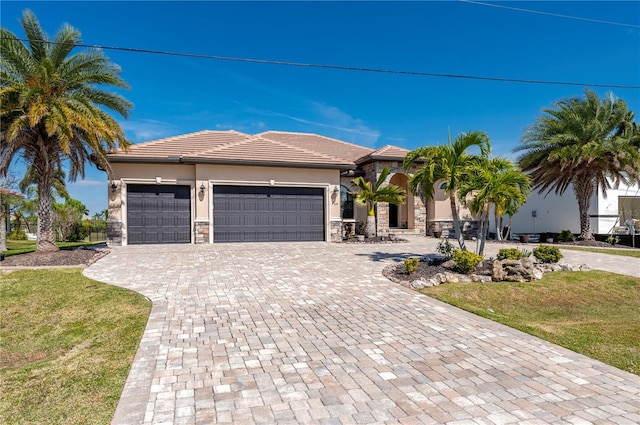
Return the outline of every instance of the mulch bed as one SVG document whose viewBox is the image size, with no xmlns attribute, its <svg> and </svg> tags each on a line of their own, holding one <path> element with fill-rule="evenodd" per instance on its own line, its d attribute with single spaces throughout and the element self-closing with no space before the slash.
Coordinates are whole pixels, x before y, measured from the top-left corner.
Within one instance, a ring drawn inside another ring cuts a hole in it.
<svg viewBox="0 0 640 425">
<path fill-rule="evenodd" d="M 60 266 L 85 266 L 91 264 L 109 253 L 108 249 L 102 248 L 94 248 L 80 247 L 72 249 L 62 249 L 58 251 L 50 252 L 35 252 L 5 257 L 4 261 L 0 262 L 0 267 L 19 267 Z"/>
</svg>

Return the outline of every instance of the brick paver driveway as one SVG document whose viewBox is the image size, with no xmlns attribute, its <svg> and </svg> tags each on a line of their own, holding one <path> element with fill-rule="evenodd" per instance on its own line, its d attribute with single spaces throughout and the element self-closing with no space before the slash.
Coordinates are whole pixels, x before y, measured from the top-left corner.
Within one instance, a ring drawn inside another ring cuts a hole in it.
<svg viewBox="0 0 640 425">
<path fill-rule="evenodd" d="M 148 296 L 155 305 L 114 419 L 115 424 L 199 424 L 220 423 L 335 424 L 368 423 L 535 424 L 640 423 L 640 378 L 415 293 L 385 279 L 380 273 L 385 264 L 403 255 L 433 252 L 433 239 L 417 238 L 409 244 L 377 245 L 315 244 L 311 243 L 154 246 L 121 247 L 83 272 L 89 277 L 129 288 Z M 640 263 L 625 258 L 631 270 Z"/>
</svg>

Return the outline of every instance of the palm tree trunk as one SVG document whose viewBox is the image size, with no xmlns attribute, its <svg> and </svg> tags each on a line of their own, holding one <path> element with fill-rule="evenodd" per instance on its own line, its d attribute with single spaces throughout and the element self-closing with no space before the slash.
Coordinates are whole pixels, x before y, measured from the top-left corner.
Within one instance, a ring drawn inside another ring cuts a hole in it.
<svg viewBox="0 0 640 425">
<path fill-rule="evenodd" d="M 460 226 L 460 221 L 457 210 L 455 198 L 455 194 L 451 191 L 449 198 L 450 198 L 450 202 L 452 214 L 454 230 L 456 233 L 456 237 L 461 250 L 465 251 L 467 250 L 462 233 L 462 230 Z"/>
<path fill-rule="evenodd" d="M 589 210 L 590 206 L 591 198 L 594 193 L 594 189 L 592 181 L 584 178 L 575 178 L 576 182 L 574 184 L 574 190 L 578 203 L 580 223 L 580 234 L 578 239 L 585 240 L 593 240 L 594 238 L 590 230 Z"/>
<path fill-rule="evenodd" d="M 372 238 L 376 236 L 376 226 L 375 215 L 368 215 L 367 218 L 367 224 L 365 233 L 367 238 Z"/>
<path fill-rule="evenodd" d="M 499 217 L 497 212 L 494 213 L 494 218 L 496 230 L 496 239 L 499 241 L 503 240 L 502 239 L 502 231 L 501 227 L 502 221 L 502 217 Z"/>
<path fill-rule="evenodd" d="M 46 252 L 57 251 L 58 247 L 56 246 L 53 234 L 52 217 L 52 202 L 51 190 L 53 183 L 53 168 L 51 164 L 47 163 L 41 164 L 47 160 L 38 163 L 39 169 L 40 170 L 37 181 L 39 202 L 38 209 L 37 232 L 37 244 L 36 251 L 41 252 Z"/>
<path fill-rule="evenodd" d="M 483 249 L 483 240 L 482 240 L 484 233 L 485 222 L 484 217 L 484 211 L 482 211 L 480 215 L 480 225 L 478 230 L 476 246 L 475 253 L 479 254 L 481 249 Z"/>
<path fill-rule="evenodd" d="M 0 251 L 7 251 L 6 239 L 7 237 L 6 219 L 7 215 L 7 207 L 5 201 L 2 196 L 2 192 L 0 190 Z"/>
<path fill-rule="evenodd" d="M 484 228 L 482 236 L 480 249 L 478 253 L 479 255 L 483 255 L 484 253 L 485 244 L 487 239 L 489 228 L 489 223 L 490 211 L 488 206 L 486 212 L 485 218 L 486 216 L 486 224 Z"/>
</svg>

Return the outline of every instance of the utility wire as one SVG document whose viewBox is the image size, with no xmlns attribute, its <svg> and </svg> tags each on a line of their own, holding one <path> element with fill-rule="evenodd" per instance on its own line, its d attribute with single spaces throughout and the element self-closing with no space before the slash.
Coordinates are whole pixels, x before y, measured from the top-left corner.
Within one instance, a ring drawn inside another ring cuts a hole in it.
<svg viewBox="0 0 640 425">
<path fill-rule="evenodd" d="M 601 20 L 561 14 L 527 9 L 519 8 L 508 6 L 496 4 L 480 2 L 471 0 L 458 0 L 464 3 L 485 6 L 493 7 L 524 12 L 570 19 L 579 20 L 604 24 L 621 26 L 635 28 L 640 28 L 640 25 L 630 24 L 618 22 Z"/>
<path fill-rule="evenodd" d="M 410 71 L 375 68 L 324 64 L 306 63 L 260 59 L 209 55 L 192 53 L 176 52 L 126 47 L 108 46 L 79 43 L 73 43 L 73 47 L 82 47 L 98 49 L 173 56 L 226 61 L 300 67 L 379 73 L 428 77 L 433 77 L 490 81 L 520 83 L 547 85 L 554 85 L 632 89 L 640 89 L 640 86 L 630 85 L 573 82 L 509 78 L 441 73 L 433 73 L 418 71 Z M 28 39 L 8 37 L 1 37 L 19 41 L 28 42 Z M 62 44 L 59 42 L 40 40 L 52 44 Z"/>
</svg>

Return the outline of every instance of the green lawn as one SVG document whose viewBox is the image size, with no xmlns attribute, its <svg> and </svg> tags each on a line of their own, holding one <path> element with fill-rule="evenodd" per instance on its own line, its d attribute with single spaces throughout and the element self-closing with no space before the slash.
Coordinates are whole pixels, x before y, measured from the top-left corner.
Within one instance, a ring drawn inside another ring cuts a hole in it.
<svg viewBox="0 0 640 425">
<path fill-rule="evenodd" d="M 2 255 L 3 254 L 8 257 L 8 256 L 21 254 L 32 252 L 36 250 L 36 241 L 28 240 L 7 240 L 7 251 L 2 251 Z M 61 248 L 71 248 L 81 246 L 88 246 L 93 245 L 98 243 L 97 241 L 91 242 L 81 241 L 83 242 L 56 242 L 56 245 Z"/>
<path fill-rule="evenodd" d="M 0 422 L 4 424 L 51 424 L 56 423 L 81 424 L 108 424 L 111 420 L 149 315 L 151 304 L 146 298 L 130 291 L 97 282 L 83 277 L 80 269 L 60 269 L 56 270 L 24 270 L 0 275 L 0 298 L 2 302 L 2 319 L 0 326 Z"/>
<path fill-rule="evenodd" d="M 636 258 L 640 258 L 640 249 L 618 249 L 596 248 L 588 248 L 568 246 L 561 246 L 560 249 L 564 250 L 568 250 L 583 251 L 604 254 L 633 257 Z"/>
<path fill-rule="evenodd" d="M 422 289 L 422 293 L 476 314 L 504 324 L 640 376 L 640 279 L 599 271 L 584 272 L 559 272 L 549 273 L 540 281 L 533 283 L 453 283 Z"/>
</svg>

